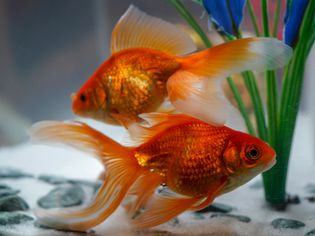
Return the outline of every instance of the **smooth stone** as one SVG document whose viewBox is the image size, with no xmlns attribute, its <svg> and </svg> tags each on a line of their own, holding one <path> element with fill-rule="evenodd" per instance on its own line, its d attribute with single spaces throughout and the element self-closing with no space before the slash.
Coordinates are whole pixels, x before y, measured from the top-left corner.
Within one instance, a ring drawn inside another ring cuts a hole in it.
<svg viewBox="0 0 315 236">
<path fill-rule="evenodd" d="M 215 212 L 228 213 L 232 211 L 233 209 L 232 207 L 225 204 L 219 203 L 212 203 L 211 205 L 201 210 L 195 212 L 202 213 Z"/>
<path fill-rule="evenodd" d="M 102 185 L 103 183 L 103 181 L 96 181 L 80 180 L 69 180 L 69 183 L 71 183 L 76 185 L 85 186 L 93 188 L 93 191 L 94 193 L 97 192 Z"/>
<path fill-rule="evenodd" d="M 262 181 L 257 181 L 255 182 L 249 186 L 250 189 L 259 190 L 257 189 L 262 189 L 263 188 L 263 184 Z"/>
<path fill-rule="evenodd" d="M 96 181 L 82 180 L 68 179 L 62 176 L 48 175 L 43 174 L 39 176 L 38 179 L 44 182 L 49 183 L 55 185 L 66 184 L 68 183 L 83 186 L 81 187 L 85 186 L 93 188 L 93 192 L 96 192 L 101 186 L 103 182 L 101 181 Z"/>
<path fill-rule="evenodd" d="M 29 209 L 29 205 L 20 197 L 18 196 L 14 196 L 16 197 L 8 198 L 4 201 L 0 202 L 0 211 L 12 212 L 13 211 L 24 211 Z"/>
<path fill-rule="evenodd" d="M 60 176 L 48 175 L 43 174 L 39 176 L 38 179 L 44 182 L 49 183 L 55 185 L 67 183 L 70 181 L 64 177 Z"/>
<path fill-rule="evenodd" d="M 173 226 L 173 227 L 181 225 L 180 224 L 180 222 L 178 218 L 177 217 L 172 219 L 167 223 L 172 226 Z"/>
<path fill-rule="evenodd" d="M 305 226 L 306 225 L 302 222 L 297 220 L 281 218 L 277 218 L 272 221 L 271 224 L 275 229 L 297 229 Z"/>
<path fill-rule="evenodd" d="M 97 235 L 95 234 L 96 232 L 92 229 L 88 230 L 85 232 L 70 230 L 66 230 L 56 229 L 52 227 L 47 227 L 49 226 L 42 225 L 37 221 L 35 221 L 33 225 L 38 228 L 49 230 L 53 230 L 55 231 L 62 232 L 66 233 L 66 236 L 68 232 L 70 236 L 71 235 L 77 235 L 75 236 L 80 235 L 93 236 Z M 62 235 L 64 235 L 63 233 Z"/>
<path fill-rule="evenodd" d="M 216 214 L 212 214 L 210 217 L 210 218 L 225 217 L 233 218 L 239 220 L 241 222 L 247 223 L 251 221 L 251 219 L 249 217 L 241 215 L 226 214 L 224 213 L 214 213 Z"/>
<path fill-rule="evenodd" d="M 76 206 L 82 204 L 84 200 L 84 193 L 83 189 L 79 186 L 64 186 L 58 187 L 49 192 L 48 194 L 40 198 L 37 202 L 37 204 L 43 208 L 48 209 L 48 208 L 67 207 Z"/>
<path fill-rule="evenodd" d="M 315 229 L 314 229 L 310 231 L 305 234 L 305 236 L 315 236 Z"/>
<path fill-rule="evenodd" d="M 19 190 L 9 189 L 0 189 L 0 203 L 2 199 L 5 198 L 10 197 L 8 196 L 13 196 L 17 195 L 20 191 Z"/>
<path fill-rule="evenodd" d="M 298 195 L 291 195 L 287 194 L 287 198 L 286 200 L 288 204 L 293 204 L 297 205 L 295 204 L 300 204 L 301 202 L 301 201 Z"/>
<path fill-rule="evenodd" d="M 138 235 L 148 235 L 152 236 L 150 235 L 159 236 L 175 236 L 175 235 L 177 236 L 178 234 L 175 234 L 167 231 L 159 230 L 148 229 L 144 229 L 142 230 L 134 230 L 133 232 L 137 234 Z"/>
<path fill-rule="evenodd" d="M 0 170 L 0 178 L 18 178 L 33 177 L 33 175 L 26 173 L 14 168 L 6 167 L 1 167 Z"/>
<path fill-rule="evenodd" d="M 309 193 L 315 193 L 315 184 L 311 183 L 309 185 L 308 183 L 305 187 L 305 190 Z"/>
<path fill-rule="evenodd" d="M 314 203 L 315 201 L 315 196 L 311 196 L 309 197 L 305 197 L 305 200 L 306 198 L 309 202 Z"/>
<path fill-rule="evenodd" d="M 98 192 L 101 187 L 103 183 L 104 182 L 96 182 L 93 187 L 94 191 L 94 193 Z"/>
<path fill-rule="evenodd" d="M 8 185 L 0 183 L 0 190 L 5 189 L 11 189 Z"/>
<path fill-rule="evenodd" d="M 196 212 L 193 214 L 193 218 L 197 220 L 201 220 L 205 219 L 205 216 L 202 214 Z"/>
<path fill-rule="evenodd" d="M 0 212 L 0 225 L 7 225 L 20 224 L 25 222 L 34 220 L 33 217 L 21 213 L 15 212 Z"/>
</svg>

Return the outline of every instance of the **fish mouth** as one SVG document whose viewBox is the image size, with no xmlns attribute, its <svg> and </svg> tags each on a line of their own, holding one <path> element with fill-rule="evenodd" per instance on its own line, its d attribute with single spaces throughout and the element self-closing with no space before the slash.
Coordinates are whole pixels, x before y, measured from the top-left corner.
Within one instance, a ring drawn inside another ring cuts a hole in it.
<svg viewBox="0 0 315 236">
<path fill-rule="evenodd" d="M 76 98 L 76 93 L 74 92 L 72 93 L 71 93 L 70 97 L 72 102 L 74 102 L 74 101 Z"/>
<path fill-rule="evenodd" d="M 82 115 L 79 109 L 78 108 L 76 102 L 77 104 L 76 100 L 77 102 L 77 94 L 75 93 L 71 93 L 70 97 L 71 99 L 72 105 L 72 109 L 73 113 L 77 115 L 82 116 Z"/>
</svg>

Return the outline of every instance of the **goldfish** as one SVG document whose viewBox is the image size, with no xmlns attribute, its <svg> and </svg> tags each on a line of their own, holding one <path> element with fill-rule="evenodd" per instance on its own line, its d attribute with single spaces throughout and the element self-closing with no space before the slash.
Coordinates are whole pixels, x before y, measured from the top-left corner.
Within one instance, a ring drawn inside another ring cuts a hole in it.
<svg viewBox="0 0 315 236">
<path fill-rule="evenodd" d="M 124 146 L 85 124 L 80 122 L 63 122 L 45 121 L 34 125 L 32 129 L 32 140 L 41 143 L 60 143 L 68 145 L 97 156 L 104 166 L 106 171 L 106 178 L 94 199 L 89 205 L 82 208 L 50 209 L 38 209 L 35 213 L 40 224 L 60 229 L 84 231 L 101 223 L 105 220 L 121 205 L 125 207 L 130 223 L 137 228 L 149 228 L 166 222 L 187 210 L 197 210 L 208 206 L 216 197 L 233 190 L 251 179 L 258 174 L 272 167 L 275 163 L 275 152 L 268 144 L 257 138 L 224 126 L 215 126 L 183 114 L 149 113 L 140 115 L 145 123 L 133 123 L 129 128 L 132 145 Z M 156 191 L 161 185 L 166 190 L 161 192 Z"/>
<path fill-rule="evenodd" d="M 224 125 L 234 108 L 227 99 L 222 89 L 222 82 L 229 75 L 248 70 L 262 71 L 283 66 L 288 62 L 292 54 L 292 48 L 273 38 L 246 38 L 227 42 L 211 48 L 196 52 L 196 47 L 190 36 L 174 25 L 161 19 L 149 15 L 131 5 L 113 29 L 111 39 L 111 55 L 82 86 L 78 91 L 72 95 L 72 110 L 77 116 L 91 118 L 113 124 L 120 124 L 127 127 L 130 123 L 142 121 L 138 115 L 142 113 L 157 112 L 180 112 L 212 124 Z"/>
</svg>

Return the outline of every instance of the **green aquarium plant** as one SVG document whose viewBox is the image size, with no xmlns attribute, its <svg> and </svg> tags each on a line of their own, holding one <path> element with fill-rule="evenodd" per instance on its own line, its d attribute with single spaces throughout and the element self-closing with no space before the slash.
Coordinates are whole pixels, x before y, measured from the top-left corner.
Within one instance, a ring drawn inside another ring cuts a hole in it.
<svg viewBox="0 0 315 236">
<path fill-rule="evenodd" d="M 251 121 L 245 107 L 243 99 L 237 87 L 231 78 L 227 78 L 227 80 L 247 127 L 248 133 L 255 135 L 268 142 L 277 151 L 277 163 L 270 171 L 263 173 L 263 178 L 265 194 L 265 199 L 274 207 L 278 209 L 284 209 L 286 205 L 286 182 L 291 148 L 301 96 L 305 65 L 306 61 L 314 43 L 315 37 L 315 1 L 311 0 L 287 0 L 285 6 L 282 0 L 275 0 L 275 10 L 273 16 L 269 15 L 269 11 L 268 0 L 256 0 L 255 3 L 259 3 L 262 21 L 258 22 L 253 5 L 254 1 L 247 0 L 193 0 L 205 9 L 209 16 L 209 21 L 225 41 L 235 40 L 243 37 L 240 27 L 244 12 L 247 11 L 249 17 L 252 23 L 252 28 L 255 35 L 259 37 L 277 37 L 277 35 L 283 35 L 283 42 L 293 48 L 293 56 L 288 65 L 281 71 L 275 71 L 273 70 L 265 72 L 266 84 L 266 100 L 262 98 L 255 74 L 251 71 L 246 72 L 242 74 L 245 86 L 250 96 L 255 116 L 255 122 Z M 212 43 L 190 12 L 180 0 L 167 0 L 197 33 L 206 47 L 212 47 Z M 280 13 L 284 9 L 286 10 L 284 19 L 279 19 Z M 279 28 L 279 22 L 283 22 L 283 27 Z"/>
</svg>

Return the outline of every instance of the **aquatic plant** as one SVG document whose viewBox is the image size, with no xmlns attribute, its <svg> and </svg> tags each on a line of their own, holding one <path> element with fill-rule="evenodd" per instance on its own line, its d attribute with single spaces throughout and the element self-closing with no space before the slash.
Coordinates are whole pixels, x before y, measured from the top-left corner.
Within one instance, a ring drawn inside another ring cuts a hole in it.
<svg viewBox="0 0 315 236">
<path fill-rule="evenodd" d="M 252 25 L 253 31 L 256 36 L 269 37 L 276 37 L 283 34 L 285 43 L 292 47 L 294 51 L 293 56 L 289 64 L 281 72 L 273 70 L 265 72 L 266 84 L 266 101 L 263 101 L 255 74 L 251 71 L 242 73 L 245 86 L 250 96 L 254 110 L 255 120 L 255 126 L 250 119 L 245 107 L 243 99 L 237 87 L 231 78 L 227 78 L 227 80 L 247 127 L 248 133 L 255 135 L 268 142 L 277 151 L 277 164 L 270 170 L 263 175 L 265 198 L 273 207 L 283 209 L 286 205 L 286 182 L 289 160 L 300 101 L 302 89 L 305 64 L 315 39 L 315 1 L 307 0 L 287 0 L 284 7 L 281 0 L 275 0 L 275 12 L 273 16 L 269 15 L 269 8 L 267 0 L 260 0 L 260 8 L 262 19 L 259 23 L 253 5 L 253 1 L 237 0 L 193 0 L 206 10 L 209 16 L 209 21 L 225 41 L 235 40 L 242 37 L 242 31 L 239 27 L 243 17 L 243 10 L 248 12 Z M 174 6 L 180 15 L 184 18 L 200 37 L 205 46 L 212 47 L 212 43 L 190 12 L 180 0 L 168 0 L 169 3 Z M 280 11 L 286 6 L 283 29 L 279 29 L 279 21 Z M 262 25 L 261 30 L 258 23 Z"/>
</svg>

